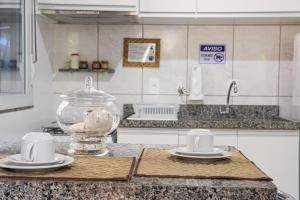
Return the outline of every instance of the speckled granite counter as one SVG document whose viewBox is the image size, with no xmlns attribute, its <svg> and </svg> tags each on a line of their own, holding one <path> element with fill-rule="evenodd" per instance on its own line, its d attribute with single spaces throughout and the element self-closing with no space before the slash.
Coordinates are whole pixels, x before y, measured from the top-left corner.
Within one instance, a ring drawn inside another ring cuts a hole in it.
<svg viewBox="0 0 300 200">
<path fill-rule="evenodd" d="M 225 107 L 222 105 L 195 105 L 191 104 L 187 105 L 181 105 L 178 114 L 178 121 L 166 121 L 144 120 L 127 120 L 126 117 L 131 115 L 134 111 L 132 105 L 124 105 L 124 114 L 125 118 L 121 121 L 119 127 L 128 128 L 204 128 L 227 129 L 266 129 L 289 130 L 294 130 L 299 129 L 299 124 L 289 120 L 283 119 L 279 117 L 279 106 L 271 106 L 239 105 L 231 106 L 230 113 L 226 115 L 221 115 L 219 111 L 220 107 Z"/>
<path fill-rule="evenodd" d="M 150 178 L 134 177 L 129 181 L 111 181 L 107 182 L 95 181 L 40 181 L 34 180 L 26 181 L 22 180 L 0 179 L 0 199 L 28 199 L 32 200 L 49 199 L 101 199 L 105 200 L 124 199 L 148 199 L 191 200 L 195 199 L 200 200 L 212 199 L 250 200 L 248 199 L 263 200 L 271 200 L 276 199 L 276 187 L 272 182 L 260 181 L 241 181 L 237 180 L 203 179 L 155 178 Z M 109 146 L 111 156 L 138 156 L 144 147 L 172 148 L 168 145 L 155 145 L 111 144 Z M 17 144 L 2 144 L 0 148 L 0 152 L 17 152 L 19 148 Z M 60 152 L 66 152 L 67 144 L 59 144 L 56 149 Z"/>
<path fill-rule="evenodd" d="M 224 120 L 191 120 L 193 119 L 188 120 L 180 119 L 177 121 L 164 121 L 144 120 L 140 121 L 130 120 L 123 119 L 118 127 L 125 128 L 184 128 L 203 128 L 226 129 L 264 129 L 287 130 L 295 130 L 299 127 L 293 122 L 288 120 L 282 119 L 246 119 L 242 120 L 238 119 Z"/>
</svg>

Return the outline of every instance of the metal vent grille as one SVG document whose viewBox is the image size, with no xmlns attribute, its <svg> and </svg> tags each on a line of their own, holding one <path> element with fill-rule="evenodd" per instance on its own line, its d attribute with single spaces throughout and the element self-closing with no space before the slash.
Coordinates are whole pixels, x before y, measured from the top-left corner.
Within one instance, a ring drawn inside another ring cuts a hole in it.
<svg viewBox="0 0 300 200">
<path fill-rule="evenodd" d="M 138 105 L 133 105 L 135 114 L 129 117 L 128 119 L 131 120 L 177 120 L 177 114 L 179 110 L 179 105 L 163 104 L 152 105 L 150 104 L 136 104 Z"/>
<path fill-rule="evenodd" d="M 143 108 L 143 113 L 146 115 L 172 115 L 176 113 L 174 112 L 178 113 L 175 111 L 175 107 L 147 107 Z"/>
</svg>

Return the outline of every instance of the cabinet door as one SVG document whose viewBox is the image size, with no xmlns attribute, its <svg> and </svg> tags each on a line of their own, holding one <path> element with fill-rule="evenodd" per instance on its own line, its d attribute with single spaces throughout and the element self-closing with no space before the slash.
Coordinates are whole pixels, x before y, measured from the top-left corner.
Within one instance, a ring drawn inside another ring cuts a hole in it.
<svg viewBox="0 0 300 200">
<path fill-rule="evenodd" d="M 241 0 L 225 0 L 227 1 L 221 0 L 208 0 L 210 1 L 202 0 L 196 0 L 198 1 L 197 6 L 197 10 L 199 13 L 216 12 L 222 13 L 231 12 L 239 13 L 242 12 L 246 12 L 250 13 L 255 12 L 265 13 L 272 12 L 295 12 L 300 11 L 300 1 L 298 0 Z"/>
<path fill-rule="evenodd" d="M 196 11 L 196 0 L 140 0 L 140 12 L 143 13 L 195 13 Z"/>
<path fill-rule="evenodd" d="M 292 195 L 298 199 L 299 189 L 299 140 L 298 131 L 262 131 L 242 130 L 238 130 L 238 146 L 241 151 L 251 160 L 255 162 L 267 175 L 274 179 L 274 182 L 279 189 Z"/>
<path fill-rule="evenodd" d="M 144 144 L 178 144 L 178 133 L 177 129 L 151 129 L 133 128 L 129 128 L 123 129 L 125 128 L 119 128 L 118 131 L 118 143 L 123 143 Z"/>
<path fill-rule="evenodd" d="M 104 0 L 37 0 L 39 8 L 40 9 L 48 9 L 53 10 L 51 9 L 70 10 L 90 10 L 95 11 L 93 10 L 112 11 L 131 11 L 136 12 L 137 10 L 137 4 L 138 0 L 108 0 L 110 1 Z"/>
<path fill-rule="evenodd" d="M 61 5 L 80 6 L 89 6 L 87 5 L 96 6 L 136 6 L 137 1 L 135 0 L 112 0 L 106 1 L 108 0 L 38 0 L 36 1 L 40 4 L 57 5 Z"/>
<path fill-rule="evenodd" d="M 215 145 L 228 146 L 233 146 L 237 147 L 237 131 L 233 129 L 224 130 L 222 129 L 211 129 L 211 133 L 212 132 L 215 134 L 214 139 L 214 143 Z M 186 133 L 190 130 L 182 129 L 180 130 L 179 131 L 179 144 L 182 145 L 186 145 Z"/>
</svg>

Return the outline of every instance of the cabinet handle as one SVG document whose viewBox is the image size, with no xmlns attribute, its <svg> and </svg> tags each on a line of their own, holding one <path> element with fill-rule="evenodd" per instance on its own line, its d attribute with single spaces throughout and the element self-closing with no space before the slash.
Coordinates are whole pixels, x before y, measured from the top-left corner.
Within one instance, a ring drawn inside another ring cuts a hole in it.
<svg viewBox="0 0 300 200">
<path fill-rule="evenodd" d="M 32 27 L 32 49 L 31 47 L 32 51 L 32 62 L 35 63 L 37 62 L 37 50 L 36 33 L 36 0 L 32 0 L 32 11 L 31 15 Z"/>
</svg>

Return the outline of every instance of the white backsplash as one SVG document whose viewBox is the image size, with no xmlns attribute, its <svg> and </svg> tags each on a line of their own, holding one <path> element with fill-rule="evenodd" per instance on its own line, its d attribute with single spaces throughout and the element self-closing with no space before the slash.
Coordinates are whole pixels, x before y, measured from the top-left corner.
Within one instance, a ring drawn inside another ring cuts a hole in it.
<svg viewBox="0 0 300 200">
<path fill-rule="evenodd" d="M 68 90 L 79 89 L 83 84 L 84 76 L 92 75 L 99 88 L 114 95 L 118 98 L 117 102 L 120 106 L 124 103 L 189 103 L 186 98 L 177 96 L 177 90 L 179 86 L 189 87 L 190 68 L 199 64 L 199 44 L 226 44 L 226 64 L 209 64 L 203 65 L 203 92 L 205 96 L 204 104 L 224 104 L 227 91 L 227 83 L 229 79 L 238 79 L 239 96 L 231 98 L 234 104 L 269 104 L 281 106 L 281 114 L 285 117 L 289 116 L 289 104 L 291 97 L 292 59 L 293 51 L 293 38 L 295 33 L 300 32 L 300 26 L 294 25 L 260 25 L 254 26 L 238 25 L 234 26 L 230 25 L 208 26 L 165 25 L 60 25 L 51 25 L 53 33 L 48 32 L 47 38 L 52 37 L 53 43 L 53 56 L 51 61 L 54 76 L 53 81 L 54 104 L 52 109 L 55 110 L 59 101 L 58 94 Z M 160 68 L 131 68 L 122 66 L 123 37 L 161 38 L 161 63 Z M 61 73 L 57 70 L 64 65 L 64 60 L 72 49 L 79 49 L 81 56 L 90 63 L 94 60 L 108 60 L 111 67 L 117 71 L 113 74 Z"/>
</svg>

